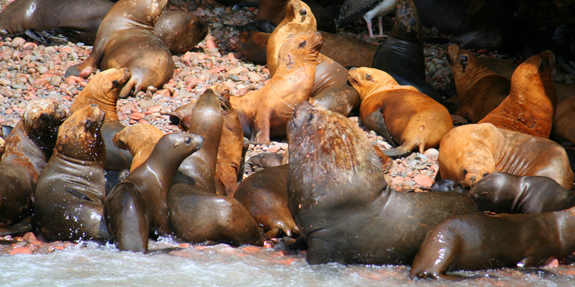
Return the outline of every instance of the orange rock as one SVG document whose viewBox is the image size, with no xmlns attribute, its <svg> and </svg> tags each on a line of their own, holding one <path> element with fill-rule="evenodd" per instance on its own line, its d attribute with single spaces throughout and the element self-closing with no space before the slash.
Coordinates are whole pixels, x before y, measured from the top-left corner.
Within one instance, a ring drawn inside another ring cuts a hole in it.
<svg viewBox="0 0 575 287">
<path fill-rule="evenodd" d="M 423 187 L 431 187 L 434 181 L 428 176 L 423 174 L 419 174 L 414 177 L 414 181 L 419 185 Z"/>
<path fill-rule="evenodd" d="M 260 252 L 260 248 L 253 246 L 248 246 L 241 248 L 244 252 L 249 253 L 256 253 Z"/>
<path fill-rule="evenodd" d="M 32 252 L 29 248 L 25 247 L 19 247 L 12 249 L 9 253 L 9 255 L 26 254 L 32 254 Z"/>
<path fill-rule="evenodd" d="M 29 232 L 27 233 L 23 236 L 23 240 L 28 241 L 26 242 L 32 243 L 36 241 L 37 241 L 37 239 L 33 232 Z"/>
</svg>

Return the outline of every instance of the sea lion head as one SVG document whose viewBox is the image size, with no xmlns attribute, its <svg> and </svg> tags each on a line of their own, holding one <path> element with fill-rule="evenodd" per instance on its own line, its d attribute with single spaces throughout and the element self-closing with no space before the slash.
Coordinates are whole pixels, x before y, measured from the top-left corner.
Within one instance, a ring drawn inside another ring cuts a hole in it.
<svg viewBox="0 0 575 287">
<path fill-rule="evenodd" d="M 513 73 L 511 80 L 511 89 L 510 94 L 519 89 L 525 91 L 540 90 L 536 92 L 541 92 L 540 89 L 544 89 L 545 93 L 551 93 L 556 94 L 555 86 L 554 86 L 552 77 L 555 61 L 555 57 L 552 51 L 546 50 L 539 54 L 533 56 L 529 58 L 517 67 Z M 556 95 L 555 96 L 551 98 L 556 98 Z"/>
<path fill-rule="evenodd" d="M 500 212 L 508 213 L 510 208 L 511 208 L 519 195 L 516 191 L 522 189 L 520 179 L 521 177 L 509 174 L 499 172 L 495 172 L 486 176 L 479 181 L 469 190 L 468 194 L 476 203 L 478 210 L 486 210 L 499 213 Z M 504 210 L 500 210 L 500 208 L 505 206 L 508 207 Z"/>
<path fill-rule="evenodd" d="M 28 132 L 33 135 L 33 137 L 43 142 L 55 142 L 57 133 L 59 128 L 66 118 L 66 112 L 59 104 L 56 100 L 50 99 L 40 99 L 31 101 L 30 101 L 24 111 L 22 118 L 23 123 Z"/>
<path fill-rule="evenodd" d="M 349 70 L 348 75 L 348 80 L 351 85 L 358 91 L 360 95 L 366 95 L 379 88 L 385 86 L 389 86 L 398 85 L 397 81 L 393 77 L 387 73 L 378 69 L 372 68 L 363 67 L 359 68 L 353 68 Z"/>
<path fill-rule="evenodd" d="M 309 33 L 301 33 L 290 37 L 282 46 L 279 52 L 279 63 L 278 70 L 282 68 L 287 69 L 298 68 L 302 65 L 311 64 L 316 64 L 323 41 L 320 32 Z"/>
<path fill-rule="evenodd" d="M 419 17 L 418 12 L 413 0 L 398 0 L 396 6 L 396 12 L 395 23 L 390 35 L 391 36 L 398 39 L 411 40 L 415 40 L 419 42 L 423 42 L 423 31 L 421 21 Z"/>
<path fill-rule="evenodd" d="M 459 76 L 474 72 L 475 71 L 485 67 L 472 53 L 467 50 L 461 48 L 456 44 L 452 44 L 448 46 L 448 51 L 447 59 L 454 76 Z"/>
<path fill-rule="evenodd" d="M 94 103 L 75 112 L 62 124 L 58 133 L 58 138 L 56 144 L 55 155 L 61 154 L 75 159 L 90 162 L 98 162 L 103 165 L 105 157 L 105 148 L 101 132 L 101 128 L 106 114 Z"/>
<path fill-rule="evenodd" d="M 115 95 L 116 99 L 117 99 L 119 92 L 128 81 L 131 77 L 131 73 L 128 68 L 124 68 L 120 69 L 111 68 L 96 74 L 90 81 L 88 85 L 93 84 L 99 88 L 98 90 L 102 91 L 105 95 L 111 94 Z"/>
<path fill-rule="evenodd" d="M 183 132 L 185 133 L 175 133 L 167 134 L 161 137 L 159 141 L 155 144 L 154 150 L 165 150 L 169 149 L 169 153 L 161 153 L 157 152 L 156 154 L 162 154 L 165 160 L 166 154 L 169 155 L 176 151 L 179 154 L 176 157 L 183 159 L 193 153 L 197 151 L 203 146 L 204 142 L 204 138 L 199 135 Z"/>
</svg>

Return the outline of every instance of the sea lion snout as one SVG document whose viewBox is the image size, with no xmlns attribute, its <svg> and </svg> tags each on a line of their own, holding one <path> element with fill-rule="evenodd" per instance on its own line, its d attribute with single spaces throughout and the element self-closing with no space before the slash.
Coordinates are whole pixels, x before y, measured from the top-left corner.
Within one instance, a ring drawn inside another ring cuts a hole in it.
<svg viewBox="0 0 575 287">
<path fill-rule="evenodd" d="M 549 50 L 545 50 L 547 51 L 542 52 L 541 61 L 539 66 L 539 70 L 540 72 L 544 72 L 547 70 L 551 70 L 552 72 L 555 62 L 555 57 L 553 52 Z"/>
</svg>

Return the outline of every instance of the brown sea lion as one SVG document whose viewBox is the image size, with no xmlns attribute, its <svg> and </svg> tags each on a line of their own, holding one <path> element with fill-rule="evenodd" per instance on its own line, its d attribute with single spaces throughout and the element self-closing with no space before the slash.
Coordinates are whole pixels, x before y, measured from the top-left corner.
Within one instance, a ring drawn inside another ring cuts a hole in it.
<svg viewBox="0 0 575 287">
<path fill-rule="evenodd" d="M 34 211 L 33 217 L 43 236 L 48 240 L 76 240 L 80 239 L 93 240 L 106 240 L 109 235 L 102 217 L 105 193 L 104 164 L 106 153 L 100 129 L 103 123 L 105 114 L 96 104 L 91 104 L 73 113 L 60 127 L 54 153 L 48 162 L 38 181 L 35 192 Z"/>
<path fill-rule="evenodd" d="M 457 193 L 411 193 L 397 192 L 389 188 L 384 178 L 382 164 L 373 144 L 356 124 L 347 118 L 336 113 L 313 108 L 308 102 L 302 102 L 297 106 L 288 126 L 290 165 L 288 180 L 288 206 L 308 244 L 307 263 L 312 264 L 335 262 L 343 264 L 410 264 L 426 234 L 432 227 L 451 215 L 476 211 L 475 205 L 468 196 Z"/>
<path fill-rule="evenodd" d="M 52 154 L 56 141 L 56 135 L 59 127 L 66 117 L 66 113 L 55 100 L 43 99 L 30 101 L 25 109 L 22 117 L 11 132 L 6 136 L 5 145 L 5 150 L 0 162 L 0 211 L 0 225 L 12 225 L 31 215 L 33 202 L 33 195 L 39 178 Z"/>
<path fill-rule="evenodd" d="M 103 20 L 98 30 L 93 49 L 88 58 L 82 63 L 68 68 L 65 76 L 74 75 L 86 78 L 96 69 L 121 68 L 126 67 L 131 71 L 132 76 L 128 83 L 121 90 L 120 97 L 125 97 L 133 90 L 134 94 L 151 86 L 158 88 L 170 79 L 174 72 L 174 63 L 168 48 L 153 32 L 153 28 L 168 0 L 120 0 L 112 8 Z"/>
<path fill-rule="evenodd" d="M 139 167 L 132 171 L 126 180 L 117 185 L 107 197 L 104 206 L 104 217 L 110 234 L 115 240 L 116 247 L 121 250 L 140 252 L 148 251 L 148 238 L 151 231 L 161 235 L 171 234 L 168 209 L 166 199 L 170 184 L 181 162 L 190 155 L 202 147 L 204 139 L 200 136 L 188 133 L 173 133 L 164 135 L 158 140 L 149 156 Z"/>
<path fill-rule="evenodd" d="M 74 42 L 82 42 L 88 45 L 93 45 L 100 23 L 114 4 L 113 2 L 104 0 L 82 0 L 71 2 L 65 1 L 43 0 L 19 0 L 13 2 L 0 12 L 0 37 L 20 35 L 27 35 L 36 40 L 46 43 L 53 41 L 65 44 L 69 41 Z M 52 34 L 60 34 L 67 39 L 56 39 L 45 33 Z"/>
<path fill-rule="evenodd" d="M 277 166 L 282 165 L 282 161 L 284 156 L 280 154 L 268 152 L 264 152 L 254 156 L 251 156 L 246 162 L 246 167 L 250 168 L 254 172 L 268 168 Z"/>
<path fill-rule="evenodd" d="M 257 31 L 242 31 L 239 36 L 238 49 L 248 60 L 255 64 L 265 65 L 267 62 L 267 44 L 269 39 L 270 33 L 261 32 Z"/>
<path fill-rule="evenodd" d="M 191 50 L 204 39 L 208 32 L 209 28 L 203 21 L 192 13 L 181 11 L 163 11 L 154 26 L 154 34 L 160 38 L 168 48 L 171 54 L 176 55 Z"/>
<path fill-rule="evenodd" d="M 497 213 L 537 213 L 557 211 L 567 209 L 575 206 L 575 191 L 566 189 L 550 178 L 542 176 L 519 176 L 497 172 L 487 175 L 474 185 L 468 193 L 475 202 L 479 211 L 489 211 Z"/>
<path fill-rule="evenodd" d="M 567 140 L 568 141 L 575 145 L 575 97 L 571 97 L 563 101 L 558 104 L 553 122 L 552 131 L 551 133 L 553 138 L 559 141 Z"/>
<path fill-rule="evenodd" d="M 289 0 L 260 0 L 258 6 L 258 11 L 255 17 L 256 20 L 268 20 L 278 26 L 287 14 L 286 10 L 287 10 L 286 6 L 289 2 Z M 335 20 L 328 11 L 314 0 L 304 0 L 307 7 L 307 13 L 313 13 L 318 19 L 318 29 L 324 31 L 335 33 L 336 31 L 336 25 Z"/>
<path fill-rule="evenodd" d="M 452 118 L 446 108 L 429 97 L 418 91 L 415 87 L 399 85 L 388 73 L 374 68 L 352 68 L 349 72 L 349 82 L 359 92 L 361 99 L 360 115 L 363 125 L 368 129 L 373 130 L 381 135 L 389 142 L 393 144 L 393 138 L 400 146 L 391 150 L 383 151 L 387 156 L 399 156 L 407 154 L 417 147 L 422 154 L 426 149 L 437 147 L 443 135 L 453 128 Z"/>
<path fill-rule="evenodd" d="M 447 275 L 446 272 L 461 270 L 478 270 L 509 267 L 529 267 L 543 265 L 550 257 L 563 258 L 575 251 L 575 237 L 572 231 L 575 226 L 575 208 L 562 211 L 532 214 L 499 214 L 495 215 L 479 214 L 462 214 L 453 216 L 435 226 L 427 235 L 414 259 L 410 273 L 410 278 L 434 278 L 457 279 L 462 278 L 455 275 Z"/>
<path fill-rule="evenodd" d="M 256 222 L 242 205 L 236 200 L 225 195 L 216 195 L 216 159 L 221 138 L 224 119 L 218 98 L 210 88 L 198 98 L 190 121 L 191 125 L 188 132 L 201 135 L 204 139 L 204 145 L 202 149 L 186 158 L 179 168 L 168 194 L 167 200 L 170 217 L 170 225 L 174 235 L 180 240 L 197 243 L 208 240 L 230 242 L 237 244 L 248 244 L 263 245 L 263 238 L 259 232 Z"/>
<path fill-rule="evenodd" d="M 497 107 L 508 96 L 510 89 L 510 81 L 498 74 L 492 71 L 470 52 L 459 48 L 458 44 L 453 44 L 448 47 L 448 54 L 447 58 L 452 71 L 457 92 L 459 107 L 454 113 L 474 123 L 478 122 Z"/>
<path fill-rule="evenodd" d="M 124 128 L 124 129 L 113 136 L 113 143 L 120 148 L 129 151 L 133 157 L 133 159 L 130 168 L 130 172 L 131 172 L 144 163 L 150 156 L 156 144 L 165 134 L 160 130 L 154 126 L 147 124 L 136 124 Z"/>
<path fill-rule="evenodd" d="M 313 88 L 317 59 L 322 43 L 320 33 L 301 33 L 290 38 L 282 47 L 280 54 L 281 59 L 277 72 L 264 87 L 259 90 L 240 97 L 231 97 L 230 101 L 242 124 L 244 135 L 253 141 L 269 145 L 270 137 L 285 135 L 286 124 L 293 110 L 293 106 L 302 101 L 307 101 Z"/>
<path fill-rule="evenodd" d="M 78 110 L 92 104 L 97 104 L 106 115 L 101 131 L 104 138 L 106 153 L 105 169 L 119 171 L 125 169 L 129 169 L 132 161 L 132 156 L 129 151 L 123 150 L 114 145 L 113 140 L 114 135 L 124 129 L 124 125 L 120 123 L 117 112 L 117 103 L 120 91 L 127 83 L 131 77 L 131 73 L 127 68 L 117 69 L 112 68 L 96 74 L 87 85 L 74 100 L 70 109 L 70 115 Z"/>
<path fill-rule="evenodd" d="M 511 87 L 508 97 L 502 101 L 500 105 L 494 110 L 485 116 L 479 123 L 491 123 L 500 128 L 516 131 L 532 135 L 548 138 L 550 134 L 557 103 L 557 95 L 553 84 L 552 75 L 554 63 L 554 55 L 549 50 L 528 59 L 519 66 L 514 72 L 511 81 Z"/>
<path fill-rule="evenodd" d="M 273 238 L 277 237 L 282 233 L 288 236 L 300 234 L 300 230 L 296 225 L 288 208 L 287 199 L 287 181 L 289 169 L 289 165 L 279 165 L 281 166 L 270 167 L 254 173 L 241 182 L 234 196 L 239 202 L 243 204 L 259 225 L 263 227 L 266 238 Z"/>
<path fill-rule="evenodd" d="M 508 130 L 500 129 L 489 123 L 473 124 L 456 127 L 443 136 L 439 148 L 438 165 L 441 178 L 450 178 L 457 182 L 462 182 L 463 187 L 471 187 L 485 176 L 493 172 L 503 172 L 520 176 L 546 176 L 552 178 L 565 188 L 570 189 L 573 183 L 573 176 L 565 150 L 558 144 L 548 139 Z"/>
</svg>

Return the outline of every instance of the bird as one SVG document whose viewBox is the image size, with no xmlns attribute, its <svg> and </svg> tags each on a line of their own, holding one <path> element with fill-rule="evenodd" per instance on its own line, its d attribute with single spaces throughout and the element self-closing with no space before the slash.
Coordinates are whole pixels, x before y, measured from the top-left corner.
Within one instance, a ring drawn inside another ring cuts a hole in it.
<svg viewBox="0 0 575 287">
<path fill-rule="evenodd" d="M 382 23 L 382 18 L 388 13 L 394 10 L 397 0 L 346 0 L 341 7 L 339 19 L 338 19 L 337 23 L 339 27 L 356 19 L 363 18 L 367 23 L 367 27 L 371 38 L 374 38 L 372 27 L 372 20 L 374 17 L 378 17 L 379 34 L 375 37 L 384 37 Z"/>
</svg>

